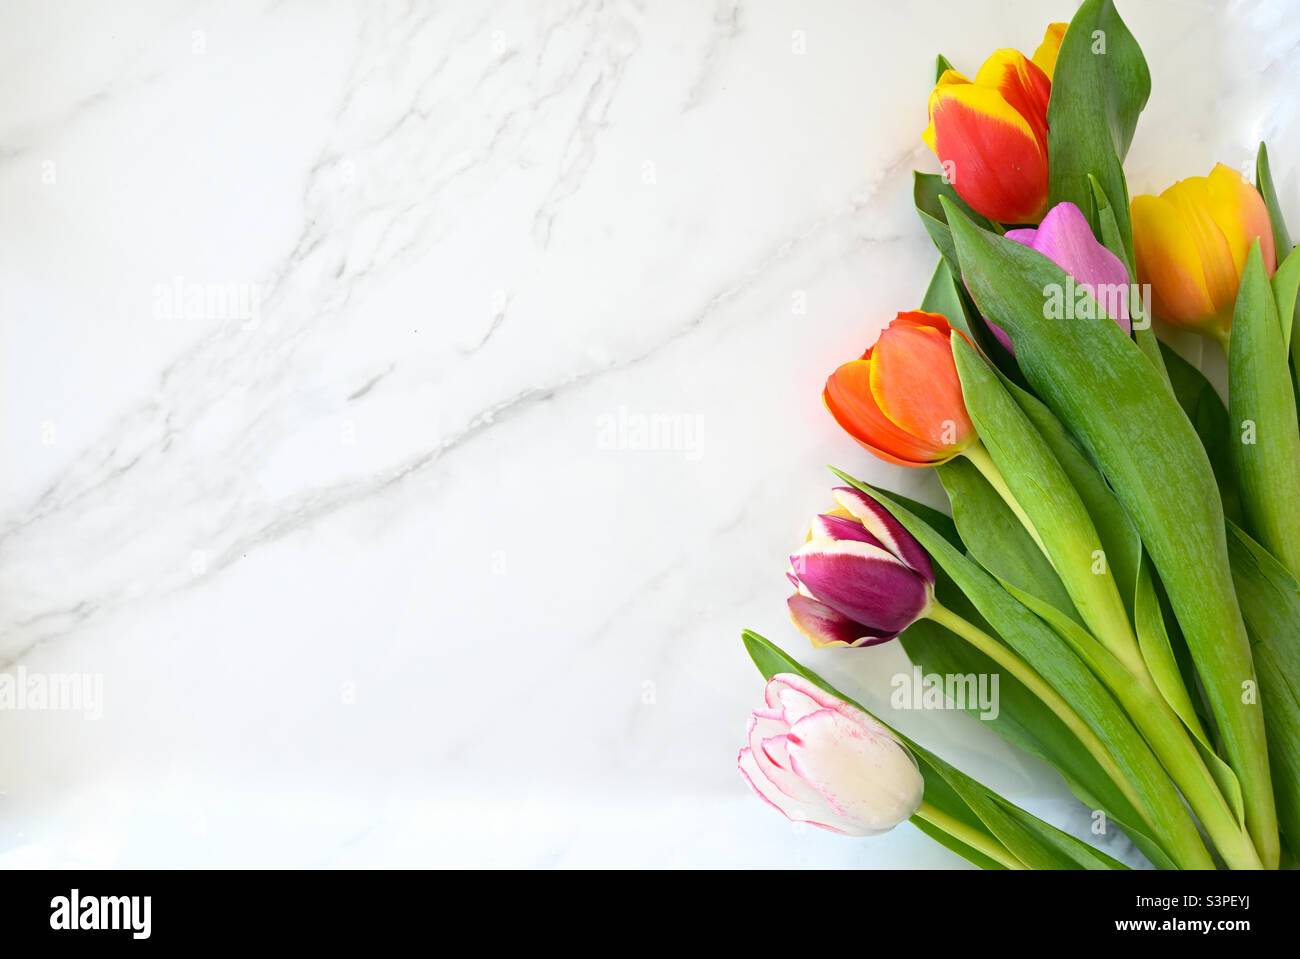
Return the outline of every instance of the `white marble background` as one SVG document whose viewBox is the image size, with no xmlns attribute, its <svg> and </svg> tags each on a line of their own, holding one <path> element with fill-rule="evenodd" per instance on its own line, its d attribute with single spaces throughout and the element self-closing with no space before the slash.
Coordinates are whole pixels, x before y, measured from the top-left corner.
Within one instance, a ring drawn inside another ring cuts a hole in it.
<svg viewBox="0 0 1300 959">
<path fill-rule="evenodd" d="M 828 495 L 830 462 L 936 501 L 933 478 L 876 463 L 836 431 L 818 402 L 825 373 L 864 346 L 895 310 L 916 305 L 936 258 L 910 207 L 910 169 L 937 167 L 919 141 L 935 52 L 972 71 L 999 45 L 1031 50 L 1070 2 L 738 2 L 80 3 L 9 0 L 0 22 L 0 671 L 101 676 L 103 717 L 28 709 L 0 712 L 0 864 L 12 866 L 783 866 L 960 864 L 908 825 L 879 840 L 847 840 L 787 823 L 748 794 L 733 764 L 762 685 L 737 639 L 742 626 L 758 628 L 877 705 L 904 661 L 898 648 L 813 655 L 784 617 L 784 557 Z M 1128 163 L 1135 191 L 1251 160 L 1258 137 L 1270 139 L 1284 199 L 1300 226 L 1293 120 L 1300 28 L 1287 3 L 1123 2 L 1120 8 L 1147 51 L 1156 87 Z M 912 714 L 908 731 L 1020 802 L 1077 833 L 1087 820 L 1052 775 L 961 714 Z M 639 448 L 648 422 L 674 427 L 662 449 Z"/>
</svg>

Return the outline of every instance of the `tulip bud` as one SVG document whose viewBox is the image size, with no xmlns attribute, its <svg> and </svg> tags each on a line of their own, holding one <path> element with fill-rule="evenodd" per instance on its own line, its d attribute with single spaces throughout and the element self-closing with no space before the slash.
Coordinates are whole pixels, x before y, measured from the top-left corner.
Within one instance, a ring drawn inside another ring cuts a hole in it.
<svg viewBox="0 0 1300 959">
<path fill-rule="evenodd" d="M 927 612 L 933 598 L 934 572 L 927 553 L 883 506 L 853 488 L 845 487 L 833 491 L 839 508 L 815 518 L 803 547 L 790 557 L 791 568 L 786 575 L 798 590 L 786 603 L 793 622 L 815 647 L 872 646 L 892 639 Z"/>
<path fill-rule="evenodd" d="M 765 687 L 765 708 L 754 711 L 748 723 L 748 746 L 738 753 L 739 770 L 756 793 L 792 821 L 807 822 L 832 831 L 852 836 L 880 835 L 911 817 L 922 804 L 925 783 L 913 756 L 893 734 L 867 713 L 833 696 L 797 674 L 777 674 Z"/>
<path fill-rule="evenodd" d="M 1046 73 L 1016 50 L 997 50 L 981 67 L 973 82 L 954 70 L 944 71 L 929 97 L 929 125 L 921 137 L 939 159 L 954 190 L 973 209 L 989 219 L 1003 223 L 1036 223 L 1046 211 L 1048 200 L 1047 112 L 1051 83 Z"/>
<path fill-rule="evenodd" d="M 1153 312 L 1167 323 L 1226 339 L 1229 333 L 1238 288 L 1252 242 L 1258 237 L 1266 273 L 1271 277 L 1277 261 L 1269 213 L 1259 193 L 1233 169 L 1218 163 L 1208 177 L 1192 177 L 1173 184 L 1158 196 L 1139 195 L 1131 203 L 1135 267 L 1139 283 L 1151 285 Z"/>
<path fill-rule="evenodd" d="M 918 311 L 899 313 L 861 358 L 842 365 L 828 378 L 822 400 L 839 425 L 861 445 L 883 460 L 905 466 L 930 466 L 950 460 L 977 439 L 966 409 L 949 342 L 953 331 L 943 315 Z"/>
<path fill-rule="evenodd" d="M 1131 330 L 1128 298 L 1130 289 L 1128 271 L 1121 260 L 1096 239 L 1086 218 L 1076 205 L 1067 201 L 1058 204 L 1049 211 L 1038 228 L 1008 230 L 1005 236 L 1045 255 L 1083 287 L 1111 318 L 1127 332 Z M 989 322 L 989 326 L 1000 343 L 1010 351 L 1014 352 L 1009 338 L 997 324 Z"/>
</svg>

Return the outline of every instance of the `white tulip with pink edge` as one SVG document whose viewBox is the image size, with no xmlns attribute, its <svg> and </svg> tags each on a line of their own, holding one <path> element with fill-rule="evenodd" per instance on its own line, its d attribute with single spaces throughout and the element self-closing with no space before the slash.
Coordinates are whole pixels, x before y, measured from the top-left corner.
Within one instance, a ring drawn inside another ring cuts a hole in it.
<svg viewBox="0 0 1300 959">
<path fill-rule="evenodd" d="M 748 730 L 749 745 L 741 750 L 737 761 L 741 772 L 757 794 L 793 821 L 811 823 L 826 829 L 852 836 L 878 836 L 911 817 L 922 804 L 924 781 L 912 753 L 887 729 L 864 711 L 830 694 L 795 673 L 774 675 L 765 688 L 765 707 L 751 714 Z"/>
</svg>

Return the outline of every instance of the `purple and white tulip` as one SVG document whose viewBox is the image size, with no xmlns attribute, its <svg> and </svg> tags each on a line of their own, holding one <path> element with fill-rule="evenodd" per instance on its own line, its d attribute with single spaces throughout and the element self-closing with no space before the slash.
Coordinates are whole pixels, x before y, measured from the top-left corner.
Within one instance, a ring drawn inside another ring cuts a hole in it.
<svg viewBox="0 0 1300 959">
<path fill-rule="evenodd" d="M 839 488 L 833 491 L 839 508 L 815 518 L 805 544 L 790 557 L 791 567 L 787 574 L 797 591 L 786 603 L 793 623 L 817 647 L 869 646 L 889 641 L 926 613 L 932 601 L 935 578 L 929 558 L 919 544 L 883 506 L 854 488 Z"/>
<path fill-rule="evenodd" d="M 1131 331 L 1128 301 L 1130 278 L 1122 261 L 1096 239 L 1085 216 L 1074 203 L 1060 202 L 1046 214 L 1037 228 L 1014 229 L 1006 232 L 1006 238 L 1027 246 L 1044 255 L 1073 278 L 1127 333 Z M 1009 337 L 1000 327 L 989 321 L 988 326 L 1001 344 L 1009 351 L 1014 352 Z"/>
<path fill-rule="evenodd" d="M 878 836 L 911 817 L 921 805 L 925 784 L 914 757 L 890 731 L 865 712 L 833 696 L 796 674 L 777 674 L 765 687 L 765 707 L 752 713 L 748 727 L 748 746 L 739 751 L 739 770 L 757 794 L 794 822 L 807 822 L 849 836 Z"/>
</svg>

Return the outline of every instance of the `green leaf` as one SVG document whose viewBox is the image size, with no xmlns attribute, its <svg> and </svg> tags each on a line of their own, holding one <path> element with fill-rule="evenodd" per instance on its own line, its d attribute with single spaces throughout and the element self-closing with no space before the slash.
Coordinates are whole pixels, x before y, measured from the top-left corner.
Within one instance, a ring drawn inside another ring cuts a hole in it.
<svg viewBox="0 0 1300 959">
<path fill-rule="evenodd" d="M 1133 338 L 1143 353 L 1165 382 L 1166 386 L 1172 389 L 1169 373 L 1163 361 L 1163 357 L 1160 341 L 1149 324 L 1144 326 L 1133 326 Z"/>
<path fill-rule="evenodd" d="M 1071 705 L 1080 718 L 1107 744 L 1124 780 L 1116 784 L 1130 788 L 1142 814 L 1170 856 L 1184 866 L 1209 863 L 1195 826 L 1172 783 L 1130 721 L 1092 671 L 1054 630 L 1002 587 L 995 578 L 903 507 L 842 473 L 842 477 L 884 505 L 951 578 L 1007 646 Z"/>
<path fill-rule="evenodd" d="M 1060 773 L 1070 790 L 1090 808 L 1104 810 L 1158 868 L 1176 868 L 1156 842 L 1134 806 L 1058 716 L 1014 676 L 970 644 L 931 619 L 921 619 L 906 629 L 899 639 L 912 662 L 926 674 L 951 675 L 997 675 L 999 708 L 995 716 L 980 715 L 980 720 L 1012 744 L 1044 760 Z M 1025 551 L 1025 559 L 1045 566 L 1045 559 L 1023 528 L 974 468 L 960 460 L 939 467 L 951 495 L 966 503 L 972 521 L 977 521 L 981 504 L 1000 514 L 998 524 L 1008 536 L 1018 540 L 1017 551 Z M 941 568 L 936 566 L 936 596 L 943 605 L 987 633 L 995 632 Z M 906 500 L 897 494 L 885 492 L 941 534 L 959 550 L 964 546 L 947 516 Z M 956 472 L 965 474 L 977 490 L 981 483 L 988 498 L 973 499 L 950 485 Z M 1006 553 L 992 540 L 977 555 L 1005 561 Z M 1058 581 L 1055 588 L 1068 606 L 1068 599 Z M 1012 575 L 1004 565 L 995 575 Z M 1056 576 L 1048 567 L 1044 575 Z"/>
<path fill-rule="evenodd" d="M 1300 417 L 1300 383 L 1296 374 L 1300 369 L 1300 337 L 1293 336 L 1296 308 L 1300 306 L 1295 293 L 1295 285 L 1300 268 L 1300 260 L 1291 265 L 1296 259 L 1274 184 L 1265 144 L 1261 142 L 1257 157 L 1257 188 L 1264 200 L 1271 221 L 1276 257 L 1280 264 L 1274 276 L 1273 286 L 1284 339 L 1291 353 L 1291 374 L 1295 405 Z"/>
<path fill-rule="evenodd" d="M 1142 655 L 1158 691 L 1195 739 L 1201 756 L 1238 822 L 1244 822 L 1244 805 L 1239 781 L 1231 769 L 1218 756 L 1200 720 L 1194 703 L 1190 695 L 1165 624 L 1161 605 L 1150 566 L 1144 557 L 1139 576 L 1135 623 Z"/>
<path fill-rule="evenodd" d="M 1140 48 L 1109 0 L 1087 0 L 1079 8 L 1064 35 L 1055 66 L 1048 112 L 1049 195 L 1052 204 L 1070 200 L 1083 210 L 1097 232 L 1097 211 L 1088 175 L 1094 176 L 1107 196 L 1114 200 L 1114 213 L 1126 255 L 1122 259 L 1132 263 L 1132 244 L 1128 194 L 1122 166 L 1140 114 L 1150 94 L 1150 75 Z"/>
<path fill-rule="evenodd" d="M 1293 250 L 1281 261 L 1274 274 L 1271 283 L 1278 315 L 1282 330 L 1284 343 L 1290 346 L 1297 296 L 1300 285 L 1300 250 Z"/>
<path fill-rule="evenodd" d="M 944 315 L 952 325 L 967 335 L 1003 374 L 1018 385 L 1024 385 L 1013 356 L 1000 344 L 976 309 L 964 287 L 959 281 L 960 274 L 945 217 L 939 198 L 944 197 L 956 204 L 977 221 L 992 229 L 997 227 L 966 205 L 942 177 L 917 171 L 914 175 L 914 194 L 918 215 L 940 252 L 945 270 L 936 269 L 926 293 L 921 309 Z"/>
<path fill-rule="evenodd" d="M 948 318 L 952 325 L 965 324 L 965 310 L 946 261 L 941 259 L 936 267 L 921 303 L 921 310 L 928 312 L 938 313 Z"/>
<path fill-rule="evenodd" d="M 1089 174 L 1089 181 L 1097 211 L 1099 237 L 1104 246 L 1121 260 L 1132 284 L 1135 274 L 1121 230 L 1116 220 L 1115 212 L 1101 185 L 1093 175 Z M 1134 340 L 1167 383 L 1169 378 L 1161 356 L 1159 342 L 1151 326 L 1150 305 L 1138 297 L 1130 286 L 1129 311 Z"/>
<path fill-rule="evenodd" d="M 1279 260 L 1288 255 L 1293 247 L 1286 227 L 1270 169 L 1266 145 L 1261 141 L 1257 155 L 1256 172 L 1257 189 L 1264 200 L 1271 222 L 1276 254 Z"/>
<path fill-rule="evenodd" d="M 936 84 L 946 70 L 956 70 L 944 55 L 940 54 L 936 56 L 935 80 Z"/>
<path fill-rule="evenodd" d="M 1137 345 L 1106 317 L 1064 324 L 1045 315 L 1044 291 L 1065 286 L 1066 274 L 1046 257 L 1024 246 L 979 229 L 950 206 L 948 219 L 965 279 L 983 315 L 1007 331 L 1027 381 L 1097 463 L 1143 539 L 1168 592 L 1218 724 L 1230 765 L 1241 781 L 1250 831 L 1267 866 L 1276 864 L 1279 853 L 1261 710 L 1240 700 L 1241 683 L 1254 678 L 1249 642 L 1232 584 L 1222 506 L 1217 484 L 1199 437 L 1162 378 Z"/>
<path fill-rule="evenodd" d="M 914 753 L 925 782 L 925 801 L 969 827 L 1002 844 L 1015 856 L 1031 868 L 1060 869 L 1127 869 L 1123 864 L 1028 813 L 891 727 L 878 717 L 873 717 L 887 727 Z M 826 691 L 871 715 L 869 711 L 794 660 L 765 638 L 747 629 L 742 636 L 746 648 L 764 678 L 785 672 L 798 674 Z M 922 821 L 915 817 L 913 821 L 929 835 L 976 864 L 987 868 L 992 861 L 981 854 L 971 857 L 972 848 L 940 830 L 922 827 Z"/>
<path fill-rule="evenodd" d="M 938 827 L 917 816 L 912 816 L 911 823 L 927 836 L 983 870 L 1006 870 L 1006 866 L 997 862 Z"/>
<path fill-rule="evenodd" d="M 913 171 L 913 194 L 914 204 L 922 223 L 941 254 L 954 270 L 953 276 L 961 275 L 956 272 L 957 262 L 945 213 L 940 202 L 940 197 L 945 197 L 960 208 L 971 219 L 987 229 L 992 229 L 992 222 L 969 207 L 952 186 L 942 175 Z"/>
<path fill-rule="evenodd" d="M 953 327 L 976 339 L 987 334 L 982 333 L 984 326 L 982 319 L 976 317 L 975 322 L 970 321 L 973 310 L 966 305 L 966 299 L 954 281 L 946 260 L 941 259 L 937 265 L 921 304 L 921 310 L 943 315 Z"/>
<path fill-rule="evenodd" d="M 1268 732 L 1268 747 L 1276 792 L 1279 820 L 1290 847 L 1300 849 L 1300 586 L 1279 561 L 1237 527 L 1231 526 L 1229 540 L 1234 577 L 1254 649 L 1261 699 Z"/>
<path fill-rule="evenodd" d="M 1118 594 L 1112 595 L 1111 621 L 1120 637 L 1115 653 L 1125 657 L 1167 655 L 1155 662 L 1155 668 L 1170 667 L 1161 673 L 1164 694 L 1189 700 L 1161 622 L 1160 645 L 1152 647 L 1152 638 L 1134 648 L 1127 620 L 1137 600 L 1147 599 L 1154 607 L 1144 624 L 1148 629 L 1159 620 L 1159 608 L 1149 576 L 1143 592 L 1135 582 L 1135 564 L 1141 548 L 1135 530 L 1095 469 L 1075 447 L 1057 421 L 1035 399 L 1025 394 L 1022 401 L 1055 440 L 1052 444 L 1072 467 L 1067 471 L 1051 452 L 1026 459 L 1026 451 L 1049 446 L 1026 421 L 1016 423 L 1015 408 L 996 381 L 966 390 L 967 407 L 986 444 L 1005 431 L 1005 445 L 1014 450 L 1028 481 L 1023 500 L 1027 504 L 1049 487 L 1058 490 L 1058 500 L 1073 492 L 1075 482 L 1088 493 L 1086 510 L 1080 502 L 1073 510 L 1094 540 L 1073 550 L 1083 557 L 1094 556 L 1096 543 L 1101 543 L 1107 560 L 1118 559 L 1116 583 L 1124 583 L 1122 604 Z M 1102 658 L 1091 637 L 1078 628 L 1074 605 L 1053 595 L 1041 576 L 1037 581 L 1007 563 L 1014 556 L 1032 571 L 1033 556 L 1025 556 L 1026 549 L 1042 557 L 1032 542 L 1000 541 L 981 553 L 975 545 L 1014 518 L 1000 503 L 987 501 L 994 495 L 990 487 L 981 499 L 969 488 L 975 485 L 967 475 L 964 499 L 969 500 L 969 512 L 984 521 L 963 523 L 956 498 L 952 507 L 964 540 L 972 545 L 972 553 L 1019 599 L 1049 622 L 1112 688 L 1123 683 L 1132 702 L 1148 694 L 1136 688 L 1118 662 Z M 1240 821 L 1240 791 L 1235 776 L 1211 751 L 1201 732 L 1202 757 L 1213 773 L 1220 790 L 1234 800 L 1233 812 Z M 975 383 L 981 365 L 964 345 L 957 345 L 958 367 L 964 385 Z M 1160 728 L 1160 743 L 1173 757 L 1189 758 L 1178 738 L 1167 728 Z M 1058 502 L 1039 502 L 1029 515 L 1041 511 L 1056 519 L 1072 512 Z M 1058 545 L 1070 538 L 1049 526 L 1044 539 Z M 1101 518 L 1107 528 L 1107 536 L 1101 539 L 1088 514 Z M 1001 431 L 994 426 L 995 397 L 1001 397 Z M 1193 709 L 1187 708 L 1186 717 L 1200 729 Z M 1140 726 L 1154 722 L 1155 717 L 1144 712 Z M 955 493 L 953 481 L 943 480 L 951 496 Z M 1086 563 L 1078 575 L 1093 576 Z M 1142 669 L 1142 664 L 1131 660 L 1130 668 Z M 953 466 L 952 462 L 940 468 L 941 475 Z M 976 472 L 967 465 L 963 473 Z"/>
<path fill-rule="evenodd" d="M 973 558 L 1002 582 L 1009 582 L 1044 599 L 1070 616 L 1076 615 L 1069 595 L 1056 572 L 1017 518 L 975 466 L 960 457 L 939 466 L 937 472 L 949 498 L 958 532 Z"/>
<path fill-rule="evenodd" d="M 1010 384 L 1004 384 L 1065 471 L 1081 499 L 1099 534 L 1108 565 L 1124 600 L 1129 616 L 1133 613 L 1132 598 L 1135 594 L 1141 550 L 1140 538 L 1121 505 L 1094 464 L 1052 412 L 1035 396 Z"/>
<path fill-rule="evenodd" d="M 1118 257 L 1124 266 L 1131 282 L 1134 273 L 1132 259 L 1125 245 L 1125 241 L 1114 210 L 1101 184 L 1093 174 L 1089 172 L 1088 179 L 1097 215 L 1097 237 L 1107 249 Z"/>
<path fill-rule="evenodd" d="M 1298 418 L 1300 418 L 1300 336 L 1293 336 L 1290 343 L 1292 384 L 1294 390 Z"/>
<path fill-rule="evenodd" d="M 1168 598 L 1167 593 L 1150 563 L 1149 558 L 1144 555 L 1144 562 L 1148 564 L 1159 600 L 1163 623 L 1183 680 L 1184 688 L 1188 690 L 1201 725 L 1214 744 L 1219 742 L 1213 717 L 1199 684 L 1195 663 L 1187 646 L 1181 629 Z"/>
<path fill-rule="evenodd" d="M 1215 841 L 1226 843 L 1220 849 L 1232 866 L 1258 862 L 1240 831 L 1243 818 L 1243 802 L 1238 781 L 1232 771 L 1213 752 L 1206 743 L 1187 739 L 1180 718 L 1167 706 L 1161 693 L 1146 686 L 1110 652 L 1074 621 L 1032 595 L 1005 584 L 1012 594 L 1052 627 L 1107 686 L 1131 718 L 1165 769 L 1170 771 L 1194 811 L 1199 815 Z M 1213 783 L 1205 778 L 1207 771 Z"/>
<path fill-rule="evenodd" d="M 1069 597 L 1069 606 L 1056 605 L 1072 616 L 1077 609 L 1081 621 L 1118 656 L 1130 663 L 1137 657 L 1136 640 L 1129 625 L 1127 609 L 1106 560 L 1101 538 L 1082 500 L 1059 461 L 1000 380 L 965 341 L 953 337 L 952 348 L 967 410 L 983 445 L 1014 498 L 1032 524 Z"/>
<path fill-rule="evenodd" d="M 1229 354 L 1229 412 L 1233 431 L 1232 458 L 1248 530 L 1295 575 L 1300 575 L 1300 437 L 1290 373 L 1275 301 L 1256 239 L 1247 258 L 1234 313 Z"/>
<path fill-rule="evenodd" d="M 1241 519 L 1241 509 L 1232 462 L 1233 433 L 1229 428 L 1228 410 L 1218 392 L 1200 370 L 1163 342 L 1161 348 L 1165 368 L 1176 399 L 1196 431 L 1211 464 L 1223 503 L 1225 515 L 1236 522 Z"/>
<path fill-rule="evenodd" d="M 1210 749 L 1210 745 L 1183 680 L 1164 621 L 1151 570 L 1145 558 L 1140 569 L 1136 602 L 1136 614 L 1135 625 L 1144 660 L 1161 695 L 1199 741 Z M 1238 799 L 1236 813 L 1242 815 Z"/>
</svg>

